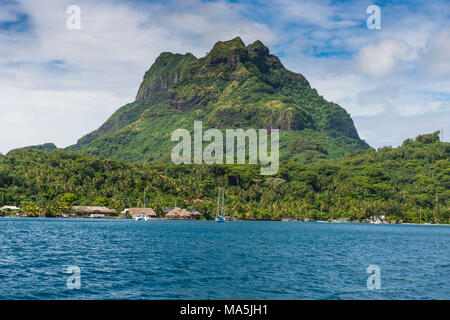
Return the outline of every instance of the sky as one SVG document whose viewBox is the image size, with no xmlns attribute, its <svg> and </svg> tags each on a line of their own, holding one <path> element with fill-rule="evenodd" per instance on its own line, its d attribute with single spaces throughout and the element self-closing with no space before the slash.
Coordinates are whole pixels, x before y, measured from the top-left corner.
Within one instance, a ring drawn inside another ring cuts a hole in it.
<svg viewBox="0 0 450 320">
<path fill-rule="evenodd" d="M 134 100 L 143 75 L 161 52 L 191 53 L 198 57 L 204 56 L 217 41 L 229 40 L 239 35 L 246 44 L 259 39 L 292 71 L 303 74 L 317 91 L 328 100 L 338 103 L 350 113 L 361 138 L 376 148 L 387 145 L 398 146 L 407 138 L 444 129 L 444 140 L 449 142 L 450 132 L 450 6 L 449 0 L 425 1 L 333 1 L 293 0 L 226 1 L 181 0 L 177 1 L 111 0 L 0 0 L 0 152 L 4 154 L 11 149 L 53 141 L 59 148 L 71 145 L 84 135 L 96 129 L 119 107 Z M 366 21 L 372 15 L 366 11 L 371 4 L 380 7 L 380 29 L 369 29 Z M 66 26 L 72 14 L 66 10 L 72 5 L 80 7 L 80 29 L 71 29 Z"/>
</svg>

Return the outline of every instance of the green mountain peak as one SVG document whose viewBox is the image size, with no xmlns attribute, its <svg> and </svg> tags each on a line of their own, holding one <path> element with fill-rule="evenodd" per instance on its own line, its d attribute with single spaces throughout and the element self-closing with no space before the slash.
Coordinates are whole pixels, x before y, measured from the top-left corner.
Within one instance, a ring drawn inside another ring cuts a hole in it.
<svg viewBox="0 0 450 320">
<path fill-rule="evenodd" d="M 367 149 L 368 145 L 360 139 L 349 114 L 339 105 L 326 101 L 312 88 L 304 76 L 286 69 L 278 57 L 270 53 L 269 49 L 259 40 L 246 46 L 240 37 L 231 40 L 217 42 L 205 57 L 197 58 L 189 53 L 183 55 L 166 52 L 160 54 L 145 75 L 137 93 L 135 101 L 120 108 L 97 130 L 80 139 L 77 144 L 67 149 L 75 151 L 85 151 L 95 154 L 124 160 L 143 161 L 166 160 L 170 158 L 170 151 L 173 144 L 170 140 L 171 132 L 179 127 L 192 130 L 193 120 L 202 120 L 205 127 L 226 128 L 277 128 L 281 130 L 281 150 L 283 157 L 306 162 L 329 158 L 335 158 L 356 150 Z"/>
</svg>

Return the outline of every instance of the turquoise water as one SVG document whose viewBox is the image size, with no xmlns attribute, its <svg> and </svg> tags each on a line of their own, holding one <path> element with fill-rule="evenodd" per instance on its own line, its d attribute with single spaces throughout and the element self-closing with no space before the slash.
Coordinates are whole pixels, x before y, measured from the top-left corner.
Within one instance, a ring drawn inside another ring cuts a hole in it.
<svg viewBox="0 0 450 320">
<path fill-rule="evenodd" d="M 62 219 L 28 219 L 0 218 L 0 299 L 450 299 L 450 226 L 383 225 L 271 222 L 232 222 L 220 224 L 207 221 L 154 221 Z M 367 290 L 366 280 L 371 275 L 366 272 L 368 265 L 378 265 L 381 270 L 381 289 Z M 81 289 L 68 290 L 66 283 L 68 266 L 78 266 L 81 271 Z"/>
</svg>

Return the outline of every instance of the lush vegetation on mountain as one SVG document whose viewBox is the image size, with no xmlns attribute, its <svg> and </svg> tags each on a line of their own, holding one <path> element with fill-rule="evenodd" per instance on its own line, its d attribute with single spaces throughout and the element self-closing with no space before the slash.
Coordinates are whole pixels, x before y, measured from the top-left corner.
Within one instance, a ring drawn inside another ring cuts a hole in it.
<svg viewBox="0 0 450 320">
<path fill-rule="evenodd" d="M 56 145 L 53 143 L 46 143 L 44 144 L 31 146 L 25 147 L 22 149 L 28 150 L 32 149 L 46 151 L 53 151 L 57 149 Z"/>
<path fill-rule="evenodd" d="M 60 150 L 45 152 L 38 150 L 15 150 L 4 156 L 0 156 L 0 194 L 4 194 L 4 204 L 18 204 L 30 213 L 52 215 L 63 214 L 72 205 L 107 205 L 119 212 L 126 207 L 141 206 L 143 190 L 147 189 L 148 203 L 159 215 L 165 207 L 179 206 L 198 209 L 207 219 L 213 217 L 218 185 L 225 188 L 227 213 L 240 218 L 269 218 L 294 217 L 325 220 L 337 218 L 346 218 L 360 220 L 373 216 L 384 216 L 393 221 L 450 223 L 450 143 L 439 142 L 438 132 L 407 140 L 398 148 L 385 147 L 376 151 L 372 149 L 357 152 L 340 160 L 307 165 L 292 161 L 285 161 L 281 164 L 279 174 L 269 178 L 260 176 L 258 166 L 244 165 L 180 165 L 144 164 L 123 162 Z M 191 199 L 201 199 L 206 201 L 193 203 Z M 297 152 L 304 152 L 299 144 Z M 184 200 L 191 201 L 187 205 Z"/>
<path fill-rule="evenodd" d="M 146 73 L 138 91 L 135 101 L 120 108 L 97 130 L 80 139 L 77 144 L 68 148 L 69 151 L 81 151 L 96 155 L 120 160 L 145 162 L 162 160 L 168 162 L 173 144 L 170 140 L 171 133 L 176 129 L 183 128 L 193 131 L 193 120 L 202 120 L 205 128 L 277 128 L 281 130 L 280 139 L 281 158 L 310 163 L 323 159 L 335 159 L 351 152 L 370 148 L 367 144 L 360 139 L 348 113 L 338 105 L 327 101 L 311 88 L 308 82 L 302 75 L 290 71 L 283 67 L 278 57 L 270 54 L 268 48 L 259 41 L 246 46 L 239 37 L 229 41 L 216 43 L 210 52 L 204 57 L 198 59 L 189 53 L 183 55 L 166 52 L 161 54 Z"/>
</svg>

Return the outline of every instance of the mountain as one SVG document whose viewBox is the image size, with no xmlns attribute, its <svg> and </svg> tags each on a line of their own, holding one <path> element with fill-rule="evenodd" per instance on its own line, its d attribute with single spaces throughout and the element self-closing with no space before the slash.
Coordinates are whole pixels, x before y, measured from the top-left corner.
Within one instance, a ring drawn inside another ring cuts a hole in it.
<svg viewBox="0 0 450 320">
<path fill-rule="evenodd" d="M 175 129 L 184 128 L 193 132 L 193 120 L 202 120 L 204 128 L 276 128 L 280 129 L 280 148 L 281 158 L 309 162 L 327 158 L 334 159 L 354 151 L 368 149 L 368 145 L 360 139 L 349 114 L 339 105 L 327 101 L 314 90 L 303 75 L 287 70 L 282 64 L 279 58 L 269 53 L 269 49 L 259 40 L 247 46 L 238 37 L 229 41 L 217 42 L 205 57 L 197 58 L 189 53 L 185 54 L 161 53 L 150 68 L 145 74 L 134 101 L 120 108 L 98 129 L 81 138 L 76 144 L 67 148 L 71 151 L 81 151 L 114 159 L 144 162 L 170 159 L 170 152 L 175 143 L 170 140 L 171 134 Z"/>
</svg>

